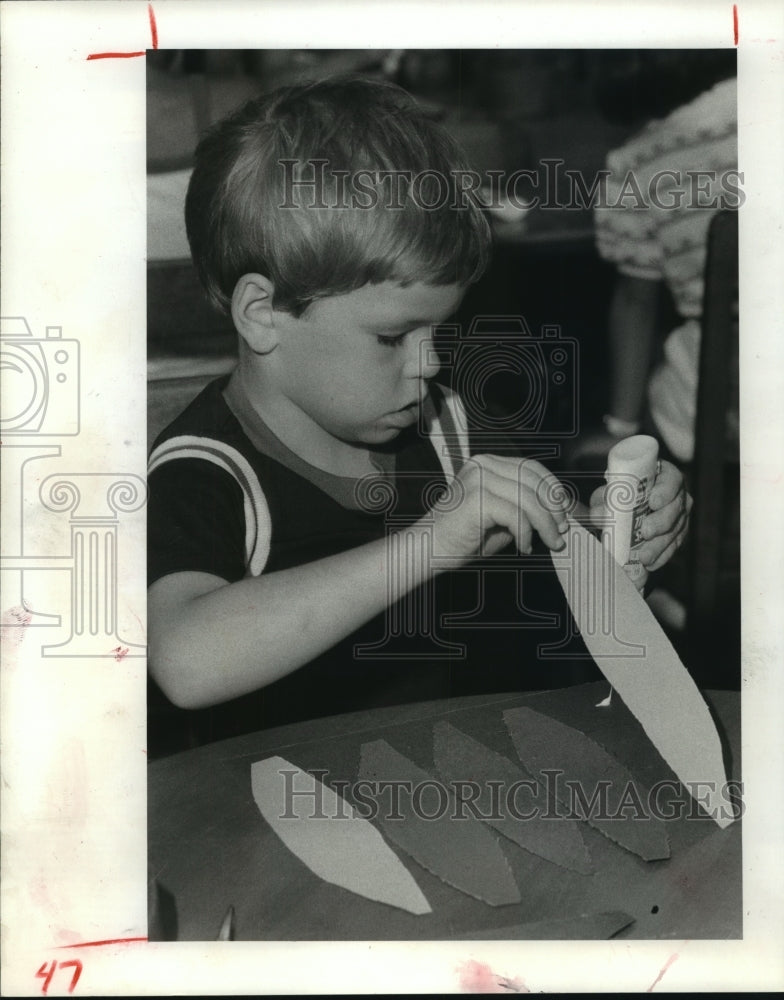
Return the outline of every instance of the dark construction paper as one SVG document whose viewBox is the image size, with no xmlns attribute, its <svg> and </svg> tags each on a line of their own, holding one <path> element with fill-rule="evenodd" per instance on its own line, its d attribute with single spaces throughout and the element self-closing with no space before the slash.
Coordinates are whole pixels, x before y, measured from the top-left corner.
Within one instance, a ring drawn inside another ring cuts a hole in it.
<svg viewBox="0 0 784 1000">
<path fill-rule="evenodd" d="M 717 940 L 743 937 L 740 915 L 743 911 L 743 898 L 740 857 L 741 822 L 736 821 L 726 830 L 712 828 L 707 836 L 654 872 L 647 882 L 645 905 L 641 907 L 636 929 L 641 937 L 654 938 L 663 936 L 663 928 L 667 928 L 666 937 L 683 938 L 693 935 L 695 926 L 704 925 L 703 936 Z M 708 926 L 704 914 L 711 914 Z"/>
<path fill-rule="evenodd" d="M 615 842 L 647 861 L 669 858 L 670 852 L 665 827 L 648 809 L 648 789 L 634 779 L 631 773 L 594 741 L 581 732 L 527 708 L 506 710 L 503 715 L 517 753 L 526 770 L 537 780 L 545 784 L 549 781 L 555 798 L 567 809 L 567 815 L 578 815 Z M 597 790 L 603 795 L 606 787 L 605 808 L 599 800 L 591 806 L 592 799 Z M 577 796 L 577 788 L 582 793 L 584 806 Z"/>
<path fill-rule="evenodd" d="M 452 937 L 457 940 L 607 940 L 635 922 L 633 917 L 622 911 L 609 911 L 596 913 L 583 914 L 577 917 L 560 919 L 550 919 L 456 934 Z"/>
<path fill-rule="evenodd" d="M 564 818 L 544 818 L 545 790 L 538 782 L 534 790 L 519 783 L 532 780 L 509 760 L 442 720 L 434 726 L 434 761 L 439 774 L 459 798 L 466 799 L 478 790 L 479 794 L 471 804 L 480 818 L 522 848 L 553 863 L 583 874 L 593 871 L 588 852 L 582 838 L 578 821 Z"/>
<path fill-rule="evenodd" d="M 375 799 L 379 806 L 377 822 L 388 837 L 422 866 L 448 884 L 476 898 L 495 906 L 520 902 L 520 894 L 508 864 L 494 835 L 478 820 L 469 815 L 458 819 L 460 807 L 444 786 L 381 739 L 362 745 L 359 776 L 373 790 L 382 782 L 405 783 L 396 798 L 398 820 L 393 817 L 389 793 L 363 791 L 363 797 Z M 422 788 L 417 799 L 412 789 Z M 432 819 L 424 818 L 422 814 L 433 815 Z"/>
</svg>

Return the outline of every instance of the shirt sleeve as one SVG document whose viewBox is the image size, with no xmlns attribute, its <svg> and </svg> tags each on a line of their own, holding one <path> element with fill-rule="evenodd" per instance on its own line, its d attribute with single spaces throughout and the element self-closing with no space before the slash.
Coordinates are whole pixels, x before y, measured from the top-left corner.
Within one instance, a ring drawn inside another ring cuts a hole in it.
<svg viewBox="0 0 784 1000">
<path fill-rule="evenodd" d="M 246 576 L 245 519 L 242 488 L 229 473 L 205 460 L 188 458 L 169 460 L 158 467 L 148 477 L 148 586 L 167 575 L 178 572 L 193 571 L 213 574 L 229 582 L 236 582 Z"/>
</svg>

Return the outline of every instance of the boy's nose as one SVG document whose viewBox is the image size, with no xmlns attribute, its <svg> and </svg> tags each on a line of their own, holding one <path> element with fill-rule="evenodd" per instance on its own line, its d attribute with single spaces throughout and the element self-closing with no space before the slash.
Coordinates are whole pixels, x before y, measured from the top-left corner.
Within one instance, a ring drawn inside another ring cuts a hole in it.
<svg viewBox="0 0 784 1000">
<path fill-rule="evenodd" d="M 437 353 L 431 330 L 429 327 L 417 332 L 411 337 L 411 348 L 407 363 L 407 375 L 427 380 L 435 377 L 441 366 L 441 362 Z"/>
</svg>

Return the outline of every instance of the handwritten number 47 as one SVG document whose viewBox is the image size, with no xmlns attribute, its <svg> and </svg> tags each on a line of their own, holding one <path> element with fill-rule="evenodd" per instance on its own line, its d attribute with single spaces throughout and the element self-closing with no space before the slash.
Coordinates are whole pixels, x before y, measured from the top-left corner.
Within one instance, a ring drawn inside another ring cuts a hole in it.
<svg viewBox="0 0 784 1000">
<path fill-rule="evenodd" d="M 73 968 L 72 978 L 68 990 L 69 994 L 73 991 L 81 975 L 83 967 L 82 962 L 78 960 L 71 960 L 64 962 L 53 961 L 50 963 L 43 963 L 37 972 L 36 977 L 43 978 L 42 993 L 46 994 L 55 972 L 58 968 L 62 969 Z"/>
</svg>

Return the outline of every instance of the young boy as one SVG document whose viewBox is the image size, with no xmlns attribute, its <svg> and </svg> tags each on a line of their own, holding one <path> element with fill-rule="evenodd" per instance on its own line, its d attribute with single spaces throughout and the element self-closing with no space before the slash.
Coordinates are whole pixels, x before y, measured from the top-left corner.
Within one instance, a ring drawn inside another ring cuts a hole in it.
<svg viewBox="0 0 784 1000">
<path fill-rule="evenodd" d="M 430 629 L 438 608 L 450 610 L 461 567 L 514 543 L 520 553 L 530 553 L 534 532 L 549 549 L 562 549 L 567 513 L 547 470 L 537 462 L 495 455 L 469 456 L 459 399 L 431 382 L 439 367 L 431 329 L 451 317 L 489 259 L 490 233 L 480 207 L 464 188 L 466 166 L 452 140 L 398 88 L 385 84 L 342 79 L 285 89 L 251 102 L 213 130 L 200 144 L 186 202 L 186 223 L 193 259 L 211 300 L 230 313 L 239 336 L 239 364 L 231 376 L 212 383 L 158 439 L 151 453 L 149 483 L 149 627 L 151 675 L 172 703 L 186 709 L 223 706 L 211 720 L 211 738 L 271 724 L 410 698 L 448 696 L 462 655 Z M 665 465 L 653 493 L 643 560 L 653 570 L 666 561 L 685 533 L 689 502 L 676 469 Z M 518 660 L 521 688 L 526 664 Z"/>
</svg>

